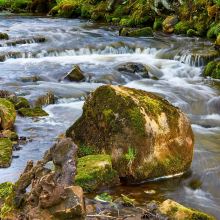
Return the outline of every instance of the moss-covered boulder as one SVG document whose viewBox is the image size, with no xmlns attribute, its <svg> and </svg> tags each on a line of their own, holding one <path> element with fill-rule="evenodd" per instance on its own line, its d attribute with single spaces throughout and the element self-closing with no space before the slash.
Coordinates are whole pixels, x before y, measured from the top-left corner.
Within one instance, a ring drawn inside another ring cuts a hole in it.
<svg viewBox="0 0 220 220">
<path fill-rule="evenodd" d="M 4 98 L 0 98 L 0 129 L 11 129 L 13 127 L 16 117 L 16 112 L 14 106 L 11 102 Z"/>
<path fill-rule="evenodd" d="M 220 79 L 220 61 L 213 61 L 209 62 L 206 66 L 204 70 L 204 76 L 208 76 L 213 78 L 216 79 Z"/>
<path fill-rule="evenodd" d="M 163 30 L 165 33 L 173 33 L 174 31 L 174 26 L 178 23 L 178 19 L 176 15 L 171 15 L 173 16 L 167 16 L 165 20 L 164 20 L 162 24 Z"/>
<path fill-rule="evenodd" d="M 12 150 L 13 146 L 11 141 L 7 138 L 0 138 L 0 168 L 2 168 L 9 167 L 11 162 L 12 156 Z"/>
<path fill-rule="evenodd" d="M 112 158 L 113 166 L 118 172 L 120 177 L 130 177 L 135 180 L 139 180 L 181 173 L 187 170 L 190 166 L 192 160 L 194 139 L 190 123 L 185 114 L 162 98 L 151 93 L 140 90 L 137 90 L 121 86 L 113 86 L 108 85 L 100 87 L 89 96 L 86 101 L 83 108 L 83 115 L 67 130 L 66 135 L 71 138 L 78 144 L 93 147 L 97 152 L 110 154 Z"/>
<path fill-rule="evenodd" d="M 39 117 L 48 116 L 48 113 L 45 111 L 40 107 L 36 107 L 34 108 L 22 108 L 18 110 L 19 115 L 23 116 L 24 117 Z"/>
<path fill-rule="evenodd" d="M 185 219 L 192 220 L 215 220 L 215 218 L 214 217 L 202 212 L 189 208 L 186 207 L 172 200 L 168 199 L 169 200 L 165 200 L 159 207 L 159 211 L 166 216 L 171 220 L 187 220 Z"/>
<path fill-rule="evenodd" d="M 97 155 L 90 155 L 82 157 L 78 159 L 76 180 L 75 178 L 75 180 L 77 185 L 81 186 L 85 191 L 89 192 L 100 189 L 99 188 L 99 187 L 104 186 L 111 186 L 115 185 L 119 183 L 119 178 L 117 173 L 112 167 L 111 157 L 108 155 L 103 154 L 99 154 Z"/>
</svg>

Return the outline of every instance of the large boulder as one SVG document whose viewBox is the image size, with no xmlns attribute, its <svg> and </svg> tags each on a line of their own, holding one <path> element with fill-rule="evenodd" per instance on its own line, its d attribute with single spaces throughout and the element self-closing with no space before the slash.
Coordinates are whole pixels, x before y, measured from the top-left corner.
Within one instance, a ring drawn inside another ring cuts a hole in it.
<svg viewBox="0 0 220 220">
<path fill-rule="evenodd" d="M 100 87 L 92 93 L 87 99 L 83 108 L 83 115 L 67 130 L 66 135 L 72 138 L 76 143 L 87 146 L 93 147 L 94 150 L 100 153 L 110 154 L 113 162 L 113 166 L 118 172 L 120 177 L 129 177 L 133 180 L 139 180 L 177 174 L 184 172 L 190 167 L 193 155 L 194 138 L 190 123 L 186 116 L 180 109 L 175 107 L 162 98 L 151 93 L 121 86 L 114 86 L 106 85 Z"/>
<path fill-rule="evenodd" d="M 0 130 L 3 129 L 11 129 L 13 127 L 16 117 L 16 112 L 14 106 L 11 102 L 4 98 L 0 98 Z"/>
</svg>

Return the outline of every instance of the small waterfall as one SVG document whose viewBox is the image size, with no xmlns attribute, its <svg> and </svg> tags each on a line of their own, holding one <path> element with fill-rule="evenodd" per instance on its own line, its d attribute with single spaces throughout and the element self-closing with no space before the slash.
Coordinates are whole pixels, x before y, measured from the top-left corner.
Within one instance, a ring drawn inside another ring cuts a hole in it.
<svg viewBox="0 0 220 220">
<path fill-rule="evenodd" d="M 98 48 L 94 48 L 86 47 L 78 49 L 62 50 L 43 50 L 35 52 L 26 51 L 24 52 L 8 52 L 0 53 L 0 62 L 4 62 L 6 60 L 11 58 L 15 59 L 20 58 L 34 58 L 53 57 L 72 56 L 93 55 L 105 55 L 132 54 L 149 54 L 153 55 L 157 53 L 157 49 L 153 48 L 132 48 L 128 46 L 124 46 L 116 48 L 112 46 L 106 46 L 104 47 Z"/>
</svg>

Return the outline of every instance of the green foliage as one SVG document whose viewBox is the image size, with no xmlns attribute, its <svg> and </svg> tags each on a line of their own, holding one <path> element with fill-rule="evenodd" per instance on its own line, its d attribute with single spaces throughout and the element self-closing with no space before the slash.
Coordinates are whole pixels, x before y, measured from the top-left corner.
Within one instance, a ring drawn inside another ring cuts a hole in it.
<svg viewBox="0 0 220 220">
<path fill-rule="evenodd" d="M 136 156 L 137 152 L 136 154 L 136 149 L 135 149 L 131 147 L 130 148 L 129 146 L 128 151 L 124 156 L 125 158 L 128 162 L 130 164 L 135 160 Z"/>
<path fill-rule="evenodd" d="M 157 31 L 158 30 L 162 29 L 162 25 L 163 19 L 161 18 L 155 18 L 154 24 L 153 25 L 153 29 Z"/>
<path fill-rule="evenodd" d="M 189 22 L 185 21 L 181 21 L 177 23 L 174 28 L 174 32 L 177 34 L 186 34 L 188 30 L 189 30 L 191 26 Z"/>
<path fill-rule="evenodd" d="M 12 211 L 14 209 L 12 207 L 6 204 L 3 204 L 3 205 L 0 210 L 0 219 L 4 219 L 7 214 L 8 213 Z"/>
<path fill-rule="evenodd" d="M 207 33 L 207 37 L 210 39 L 215 38 L 219 35 L 217 34 L 220 34 L 220 23 L 215 23 L 217 24 L 213 24 L 210 29 L 209 29 Z"/>
</svg>

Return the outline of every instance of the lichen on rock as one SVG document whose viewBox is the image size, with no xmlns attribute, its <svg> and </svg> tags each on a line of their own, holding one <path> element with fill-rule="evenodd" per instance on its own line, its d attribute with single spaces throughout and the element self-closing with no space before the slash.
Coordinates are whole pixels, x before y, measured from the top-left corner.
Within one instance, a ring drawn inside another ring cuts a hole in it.
<svg viewBox="0 0 220 220">
<path fill-rule="evenodd" d="M 89 96 L 84 104 L 82 116 L 67 130 L 66 135 L 71 138 L 78 144 L 92 147 L 97 152 L 111 155 L 114 169 L 118 171 L 120 177 L 130 178 L 136 180 L 141 180 L 163 176 L 176 174 L 184 172 L 189 168 L 192 160 L 194 139 L 190 123 L 184 113 L 179 109 L 173 106 L 168 102 L 162 98 L 151 93 L 139 90 L 128 88 L 121 86 L 113 86 L 108 85 L 100 87 Z M 135 155 L 132 160 L 126 159 L 126 154 L 130 154 L 135 151 Z"/>
</svg>

